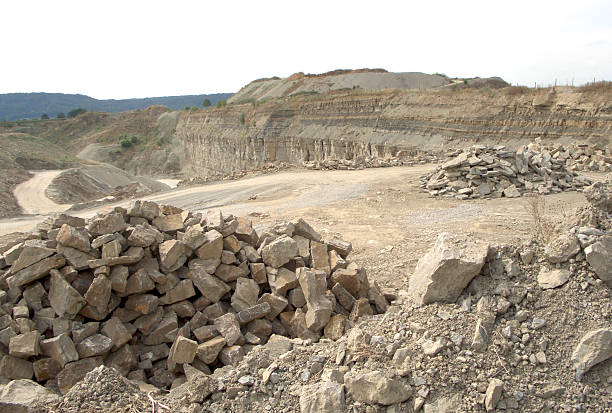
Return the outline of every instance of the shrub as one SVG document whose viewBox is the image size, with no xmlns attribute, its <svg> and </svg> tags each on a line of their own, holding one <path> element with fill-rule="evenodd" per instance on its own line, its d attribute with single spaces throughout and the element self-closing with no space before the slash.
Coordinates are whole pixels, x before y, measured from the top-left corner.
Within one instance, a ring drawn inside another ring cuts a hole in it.
<svg viewBox="0 0 612 413">
<path fill-rule="evenodd" d="M 184 109 L 186 111 L 188 111 L 192 108 L 189 106 L 185 106 Z"/>
<path fill-rule="evenodd" d="M 243 126 L 244 125 L 246 121 L 245 122 L 245 117 L 244 113 L 241 113 L 240 118 L 240 122 Z"/>
<path fill-rule="evenodd" d="M 211 101 L 207 98 L 203 100 L 202 106 L 205 107 L 210 107 L 211 105 Z"/>
<path fill-rule="evenodd" d="M 137 136 L 135 135 L 134 135 L 130 138 L 130 142 L 135 145 L 139 143 L 139 140 Z"/>
<path fill-rule="evenodd" d="M 63 112 L 59 112 L 56 116 L 57 119 L 64 119 L 66 117 L 64 113 Z"/>
<path fill-rule="evenodd" d="M 68 118 L 73 118 L 79 115 L 80 114 L 85 113 L 87 110 L 83 108 L 76 108 L 78 109 L 74 109 L 68 112 Z"/>
<path fill-rule="evenodd" d="M 216 102 L 216 108 L 221 108 L 226 106 L 227 104 L 226 100 L 220 100 Z"/>
<path fill-rule="evenodd" d="M 49 116 L 45 113 L 41 115 L 41 120 L 48 120 L 49 118 Z"/>
<path fill-rule="evenodd" d="M 128 139 L 125 139 L 121 141 L 121 147 L 124 148 L 130 148 L 132 145 L 132 141 Z"/>
</svg>

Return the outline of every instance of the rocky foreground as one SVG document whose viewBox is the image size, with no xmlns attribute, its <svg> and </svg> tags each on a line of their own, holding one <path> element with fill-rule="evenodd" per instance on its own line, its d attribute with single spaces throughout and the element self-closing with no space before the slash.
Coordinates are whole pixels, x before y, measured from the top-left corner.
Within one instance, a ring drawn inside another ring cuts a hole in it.
<svg viewBox="0 0 612 413">
<path fill-rule="evenodd" d="M 346 261 L 352 245 L 338 238 L 325 240 L 302 219 L 256 232 L 246 219 L 212 214 L 204 217 L 171 207 L 138 201 L 130 211 L 119 209 L 87 222 L 63 215 L 43 223 L 38 232 L 2 247 L 2 344 L 0 410 L 48 412 L 117 411 L 245 412 L 250 411 L 325 412 L 586 411 L 612 410 L 612 237 L 610 222 L 612 203 L 610 183 L 596 185 L 585 191 L 590 205 L 576 214 L 586 219 L 560 232 L 544 246 L 534 242 L 517 245 L 490 245 L 475 238 L 441 234 L 429 252 L 419 261 L 404 290 L 383 293 L 360 266 Z"/>
</svg>

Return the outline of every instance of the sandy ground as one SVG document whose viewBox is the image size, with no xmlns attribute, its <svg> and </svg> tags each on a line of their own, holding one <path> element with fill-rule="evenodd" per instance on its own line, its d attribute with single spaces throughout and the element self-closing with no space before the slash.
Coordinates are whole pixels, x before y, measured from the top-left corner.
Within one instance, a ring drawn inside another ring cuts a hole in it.
<svg viewBox="0 0 612 413">
<path fill-rule="evenodd" d="M 35 175 L 31 179 L 16 186 L 13 192 L 16 199 L 25 214 L 45 214 L 63 211 L 70 207 L 70 205 L 60 205 L 47 198 L 44 192 L 47 187 L 56 176 L 60 174 L 63 170 L 48 170 L 50 171 L 30 172 Z"/>
<path fill-rule="evenodd" d="M 375 279 L 385 287 L 400 288 L 405 284 L 417 261 L 433 244 L 438 234 L 442 232 L 469 234 L 494 244 L 516 244 L 530 239 L 533 235 L 533 218 L 529 210 L 529 198 L 460 201 L 455 199 L 433 198 L 419 189 L 419 177 L 436 166 L 423 166 L 370 169 L 359 171 L 292 171 L 200 186 L 180 188 L 146 197 L 150 200 L 196 211 L 216 210 L 241 215 L 250 215 L 256 228 L 261 228 L 276 220 L 284 220 L 303 217 L 326 236 L 339 235 L 353 243 L 352 259 L 365 266 Z M 542 197 L 548 216 L 560 219 L 570 216 L 576 208 L 585 202 L 583 195 L 576 191 Z M 31 231 L 46 215 L 38 215 L 0 221 L 0 235 L 15 231 Z M 117 205 L 128 207 L 133 201 L 124 201 L 93 209 L 79 211 L 73 214 L 88 218 L 99 212 L 108 211 Z M 606 174 L 590 174 L 590 178 L 603 179 Z M 37 175 L 39 185 L 46 179 Z"/>
<path fill-rule="evenodd" d="M 178 184 L 180 181 L 180 179 L 157 179 L 158 182 L 168 185 L 171 188 L 176 188 Z"/>
</svg>

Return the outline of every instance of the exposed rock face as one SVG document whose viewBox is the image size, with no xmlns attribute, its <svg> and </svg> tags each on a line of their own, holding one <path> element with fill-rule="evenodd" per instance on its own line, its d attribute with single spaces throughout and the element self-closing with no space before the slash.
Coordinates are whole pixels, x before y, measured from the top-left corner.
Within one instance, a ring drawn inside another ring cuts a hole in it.
<svg viewBox="0 0 612 413">
<path fill-rule="evenodd" d="M 564 89 L 554 93 L 548 106 L 536 105 L 535 95 L 549 93 L 545 91 L 509 97 L 501 92 L 494 97 L 479 93 L 389 92 L 348 92 L 292 98 L 280 104 L 274 101 L 261 104 L 254 108 L 251 104 L 229 105 L 225 108 L 194 112 L 182 117 L 178 123 L 175 136 L 182 146 L 184 171 L 189 175 L 202 177 L 226 175 L 276 162 L 284 162 L 299 165 L 308 161 L 338 160 L 374 157 L 382 158 L 393 157 L 402 151 L 409 157 L 425 151 L 439 152 L 449 147 L 459 148 L 476 143 L 485 138 L 491 143 L 502 143 L 514 149 L 541 136 L 586 142 L 593 136 L 606 135 L 612 123 L 604 114 L 611 109 L 609 100 L 594 100 L 576 90 Z M 242 114 L 246 120 L 245 124 L 239 122 Z M 611 156 L 603 152 L 601 159 Z M 587 149 L 579 148 L 586 155 Z"/>
<path fill-rule="evenodd" d="M 489 245 L 480 241 L 461 239 L 450 234 L 444 233 L 439 235 L 435 245 L 427 254 L 420 259 L 409 281 L 408 293 L 417 305 L 423 305 L 438 301 L 445 302 L 452 302 L 456 300 L 467 285 L 480 271 L 484 264 L 488 253 Z"/>
</svg>

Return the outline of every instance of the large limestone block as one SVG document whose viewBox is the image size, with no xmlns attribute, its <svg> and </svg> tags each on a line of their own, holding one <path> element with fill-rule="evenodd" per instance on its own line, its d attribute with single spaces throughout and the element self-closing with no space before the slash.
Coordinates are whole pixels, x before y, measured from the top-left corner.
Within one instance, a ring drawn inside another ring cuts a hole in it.
<svg viewBox="0 0 612 413">
<path fill-rule="evenodd" d="M 345 376 L 345 382 L 348 393 L 356 400 L 365 403 L 377 403 L 383 405 L 389 405 L 406 401 L 413 394 L 410 386 L 397 376 L 393 378 L 387 377 L 382 371 L 372 371 L 363 374 L 351 372 Z"/>
<path fill-rule="evenodd" d="M 7 278 L 7 283 L 10 289 L 13 289 L 30 283 L 46 276 L 53 269 L 59 268 L 65 265 L 66 261 L 61 255 L 53 255 L 23 269 L 19 271 Z"/>
<path fill-rule="evenodd" d="M 14 263 L 7 274 L 13 274 L 54 254 L 56 250 L 49 248 L 45 247 L 44 245 L 30 244 L 26 243 L 20 253 L 18 259 Z"/>
<path fill-rule="evenodd" d="M 262 258 L 265 264 L 274 268 L 278 268 L 289 262 L 293 258 L 298 255 L 298 247 L 296 241 L 287 236 L 281 236 L 267 245 L 262 250 Z"/>
<path fill-rule="evenodd" d="M 573 234 L 563 234 L 550 242 L 545 248 L 545 253 L 549 262 L 554 263 L 562 263 L 567 261 L 574 256 L 580 251 L 580 244 L 577 237 Z"/>
<path fill-rule="evenodd" d="M 485 262 L 489 247 L 487 243 L 463 237 L 454 236 L 448 233 L 441 233 L 438 238 L 433 248 L 424 256 L 420 259 L 410 280 L 408 292 L 418 306 L 435 302 L 454 302 L 469 283 L 481 270 Z"/>
<path fill-rule="evenodd" d="M 330 300 L 326 298 L 327 280 L 325 272 L 310 270 L 304 267 L 299 267 L 296 272 L 299 283 L 305 297 L 308 308 L 305 319 L 307 327 L 316 333 L 326 326 L 330 319 L 332 312 L 332 304 Z"/>
<path fill-rule="evenodd" d="M 612 288 L 612 236 L 608 236 L 585 248 L 586 260 L 599 278 Z"/>
<path fill-rule="evenodd" d="M 88 252 L 91 248 L 89 235 L 86 229 L 82 227 L 78 228 L 72 227 L 68 224 L 64 224 L 61 228 L 56 237 L 56 241 L 61 244 L 65 246 L 73 248 L 84 252 Z"/>
<path fill-rule="evenodd" d="M 86 301 L 77 290 L 73 288 L 57 270 L 51 270 L 51 280 L 49 294 L 49 299 L 51 306 L 59 317 L 74 318 L 85 305 Z"/>
<path fill-rule="evenodd" d="M 111 234 L 117 232 L 121 232 L 126 229 L 128 225 L 125 221 L 123 214 L 116 212 L 108 214 L 95 218 L 90 222 L 89 227 L 89 231 L 91 235 L 95 236 L 99 236 L 107 234 Z"/>
<path fill-rule="evenodd" d="M 612 328 L 602 328 L 600 329 L 591 331 L 582 337 L 582 338 L 572 354 L 571 359 L 576 370 L 576 380 L 580 381 L 583 375 L 591 368 L 595 365 L 612 357 Z"/>
<path fill-rule="evenodd" d="M 345 406 L 344 385 L 330 381 L 323 381 L 321 382 L 312 384 L 302 387 L 300 398 L 300 409 L 301 413 L 333 413 L 345 411 Z"/>
<path fill-rule="evenodd" d="M 26 413 L 30 411 L 29 407 L 38 402 L 44 404 L 45 400 L 52 400 L 58 397 L 51 391 L 31 380 L 25 379 L 21 379 L 12 381 L 2 388 L 0 395 L 0 413 Z"/>
<path fill-rule="evenodd" d="M 61 372 L 57 376 L 57 381 L 60 392 L 64 395 L 76 384 L 84 378 L 86 374 L 102 364 L 102 357 L 93 357 L 91 358 L 87 358 L 67 364 Z"/>
</svg>

